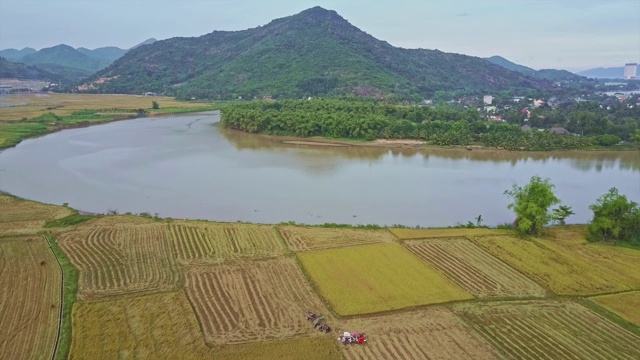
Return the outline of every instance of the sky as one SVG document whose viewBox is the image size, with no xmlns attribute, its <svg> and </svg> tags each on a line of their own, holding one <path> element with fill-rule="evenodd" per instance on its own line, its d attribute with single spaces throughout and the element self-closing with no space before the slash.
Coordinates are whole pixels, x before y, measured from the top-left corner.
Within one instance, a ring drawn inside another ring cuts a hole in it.
<svg viewBox="0 0 640 360">
<path fill-rule="evenodd" d="M 106 46 L 129 48 L 149 38 L 165 39 L 177 36 L 199 36 L 217 30 L 241 30 L 263 25 L 274 19 L 295 14 L 310 7 L 317 6 L 336 11 L 352 24 L 379 39 L 398 47 L 435 49 L 481 57 L 499 55 L 517 63 L 537 69 L 553 68 L 577 71 L 595 67 L 623 66 L 627 62 L 640 62 L 640 0 L 365 0 L 161 0 L 0 0 L 0 49 L 31 47 L 38 49 L 63 43 L 76 47 L 96 48 Z"/>
</svg>

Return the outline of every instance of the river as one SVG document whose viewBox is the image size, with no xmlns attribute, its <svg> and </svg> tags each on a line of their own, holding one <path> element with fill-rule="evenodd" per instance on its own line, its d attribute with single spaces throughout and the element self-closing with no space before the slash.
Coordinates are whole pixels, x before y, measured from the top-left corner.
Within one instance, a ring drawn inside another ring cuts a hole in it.
<svg viewBox="0 0 640 360">
<path fill-rule="evenodd" d="M 16 147 L 0 152 L 0 190 L 24 198 L 52 204 L 68 203 L 72 207 L 86 212 L 104 213 L 108 211 L 157 213 L 163 217 L 268 223 L 291 221 L 312 224 L 329 222 L 357 224 L 401 224 L 411 226 L 448 226 L 466 222 L 482 215 L 486 225 L 495 225 L 510 222 L 515 218 L 507 206 L 510 200 L 502 193 L 514 184 L 524 185 L 533 174 L 550 178 L 560 199 L 577 213 L 567 220 L 571 223 L 586 223 L 592 216 L 588 206 L 613 185 L 635 202 L 640 202 L 640 152 L 529 153 L 427 149 L 423 148 L 395 149 L 362 146 L 332 147 L 286 144 L 279 138 L 228 130 L 216 125 L 220 115 L 214 112 L 157 118 L 144 118 L 58 132 L 39 138 L 24 141 Z"/>
</svg>

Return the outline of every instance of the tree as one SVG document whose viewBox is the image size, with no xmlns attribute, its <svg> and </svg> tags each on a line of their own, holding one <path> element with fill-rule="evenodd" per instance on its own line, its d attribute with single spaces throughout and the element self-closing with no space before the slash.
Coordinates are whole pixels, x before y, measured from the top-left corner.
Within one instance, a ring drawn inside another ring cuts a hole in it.
<svg viewBox="0 0 640 360">
<path fill-rule="evenodd" d="M 565 225 L 565 222 L 566 218 L 570 216 L 575 214 L 572 210 L 570 206 L 562 205 L 557 208 L 553 210 L 553 220 L 557 222 L 561 225 Z"/>
<path fill-rule="evenodd" d="M 159 105 L 157 101 L 152 101 L 152 109 L 159 109 Z"/>
<path fill-rule="evenodd" d="M 630 138 L 630 140 L 634 142 L 640 146 L 640 130 L 637 130 Z"/>
<path fill-rule="evenodd" d="M 605 194 L 596 200 L 596 202 L 589 207 L 593 212 L 593 218 L 588 228 L 591 241 L 613 241 L 618 240 L 631 242 L 636 241 L 640 242 L 640 208 L 637 203 L 628 200 L 626 196 L 619 194 L 617 188 L 613 187 Z"/>
<path fill-rule="evenodd" d="M 524 233 L 537 235 L 542 233 L 545 225 L 553 219 L 553 215 L 549 213 L 549 209 L 552 205 L 559 204 L 560 200 L 556 197 L 553 191 L 554 185 L 550 183 L 549 179 L 543 179 L 538 176 L 533 176 L 528 184 L 523 187 L 519 187 L 514 184 L 512 190 L 507 190 L 503 193 L 512 198 L 514 203 L 509 204 L 508 208 L 514 210 L 516 217 L 515 225 L 518 230 Z"/>
</svg>

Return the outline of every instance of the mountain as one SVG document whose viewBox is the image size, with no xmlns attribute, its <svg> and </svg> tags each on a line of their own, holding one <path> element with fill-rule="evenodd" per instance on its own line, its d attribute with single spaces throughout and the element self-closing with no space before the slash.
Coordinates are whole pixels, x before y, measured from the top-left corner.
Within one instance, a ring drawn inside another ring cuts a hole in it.
<svg viewBox="0 0 640 360">
<path fill-rule="evenodd" d="M 59 76 L 35 66 L 31 66 L 20 63 L 11 62 L 0 56 L 0 78 L 14 78 L 21 79 L 44 80 L 55 81 L 59 79 Z"/>
<path fill-rule="evenodd" d="M 26 47 L 20 50 L 19 50 L 11 48 L 11 49 L 0 50 L 0 57 L 2 57 L 6 59 L 7 60 L 12 61 L 17 60 L 22 57 L 36 52 L 36 50 L 32 48 Z"/>
<path fill-rule="evenodd" d="M 609 79 L 623 78 L 624 72 L 624 67 L 611 67 L 607 68 L 600 67 L 577 72 L 577 74 L 583 76 L 591 78 L 611 78 Z"/>
<path fill-rule="evenodd" d="M 580 76 L 565 70 L 547 69 L 536 70 L 519 64 L 514 63 L 500 56 L 493 56 L 485 59 L 490 62 L 503 67 L 507 69 L 521 73 L 538 79 L 552 81 L 562 81 L 560 80 L 578 81 L 583 78 Z"/>
<path fill-rule="evenodd" d="M 48 48 L 44 48 L 34 53 L 25 56 L 19 59 L 20 62 L 31 65 L 45 65 L 50 64 L 92 72 L 94 72 L 102 68 L 100 59 L 86 55 L 70 46 L 62 44 Z"/>
<path fill-rule="evenodd" d="M 148 45 L 153 43 L 157 41 L 155 38 L 150 38 L 130 48 L 129 50 L 137 48 L 143 45 Z"/>
<path fill-rule="evenodd" d="M 106 67 L 125 54 L 127 50 L 116 47 L 111 46 L 109 47 L 103 47 L 92 50 L 81 47 L 76 49 L 78 51 L 91 58 L 98 59 L 100 62 L 100 68 Z"/>
<path fill-rule="evenodd" d="M 522 88 L 543 88 L 551 85 L 547 82 L 531 78 L 488 62 L 480 58 L 434 50 L 397 48 L 358 29 L 333 11 L 315 7 L 295 15 L 275 20 L 264 26 L 240 31 L 216 31 L 199 37 L 167 39 L 134 49 L 90 79 L 107 78 L 102 84 L 94 84 L 101 92 L 124 93 L 159 92 L 184 98 L 249 98 L 266 96 L 281 97 L 295 97 L 340 94 L 353 94 L 375 96 L 394 96 L 419 98 L 431 96 L 437 91 L 459 91 L 481 93 L 487 91 L 517 87 Z"/>
</svg>

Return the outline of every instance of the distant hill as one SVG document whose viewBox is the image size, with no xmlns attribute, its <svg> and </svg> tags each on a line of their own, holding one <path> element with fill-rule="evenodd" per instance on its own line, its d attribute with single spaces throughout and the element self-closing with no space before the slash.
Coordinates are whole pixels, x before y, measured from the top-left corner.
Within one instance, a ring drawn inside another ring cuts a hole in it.
<svg viewBox="0 0 640 360">
<path fill-rule="evenodd" d="M 86 55 L 70 46 L 62 44 L 52 47 L 42 49 L 34 53 L 25 56 L 19 59 L 20 62 L 31 65 L 38 65 L 49 64 L 63 66 L 69 68 L 84 70 L 90 72 L 94 72 L 101 69 L 101 60 L 97 58 Z"/>
<path fill-rule="evenodd" d="M 582 71 L 576 73 L 579 75 L 591 78 L 611 78 L 609 79 L 623 78 L 624 72 L 624 67 L 611 67 L 607 68 L 599 67 L 600 68 L 595 68 Z"/>
<path fill-rule="evenodd" d="M 299 97 L 338 94 L 353 94 L 375 96 L 423 97 L 432 96 L 437 91 L 461 91 L 482 93 L 491 90 L 516 87 L 539 88 L 550 86 L 547 82 L 530 78 L 475 57 L 432 50 L 398 48 L 377 39 L 353 26 L 335 12 L 316 7 L 295 15 L 275 20 L 264 26 L 240 31 L 216 31 L 199 37 L 166 39 L 132 50 L 92 78 L 105 77 L 111 79 L 103 84 L 98 84 L 99 91 L 118 93 L 138 93 L 150 91 L 174 95 L 184 98 L 249 98 L 266 96 L 295 98 Z"/>
<path fill-rule="evenodd" d="M 0 50 L 0 57 L 2 57 L 6 59 L 7 60 L 12 61 L 17 60 L 22 57 L 36 52 L 36 50 L 32 48 L 26 47 L 20 50 L 14 49 L 13 48 L 9 49 Z"/>
<path fill-rule="evenodd" d="M 128 51 L 117 47 L 105 47 L 97 48 L 92 50 L 81 47 L 76 49 L 78 51 L 92 58 L 97 59 L 101 62 L 99 64 L 100 68 L 96 70 L 106 67 L 116 60 L 124 55 Z"/>
<path fill-rule="evenodd" d="M 12 62 L 0 56 L 0 78 L 13 78 L 24 79 L 39 80 L 58 81 L 59 76 L 35 66 L 25 65 L 26 64 Z"/>
<path fill-rule="evenodd" d="M 150 38 L 130 48 L 129 50 L 134 49 L 143 45 L 148 45 L 153 43 L 157 41 L 155 38 Z"/>
<path fill-rule="evenodd" d="M 563 80 L 576 81 L 583 78 L 580 76 L 565 70 L 547 69 L 536 70 L 519 64 L 514 63 L 500 56 L 493 56 L 485 59 L 490 62 L 510 70 L 515 71 L 539 79 L 551 81 L 561 81 Z"/>
</svg>

